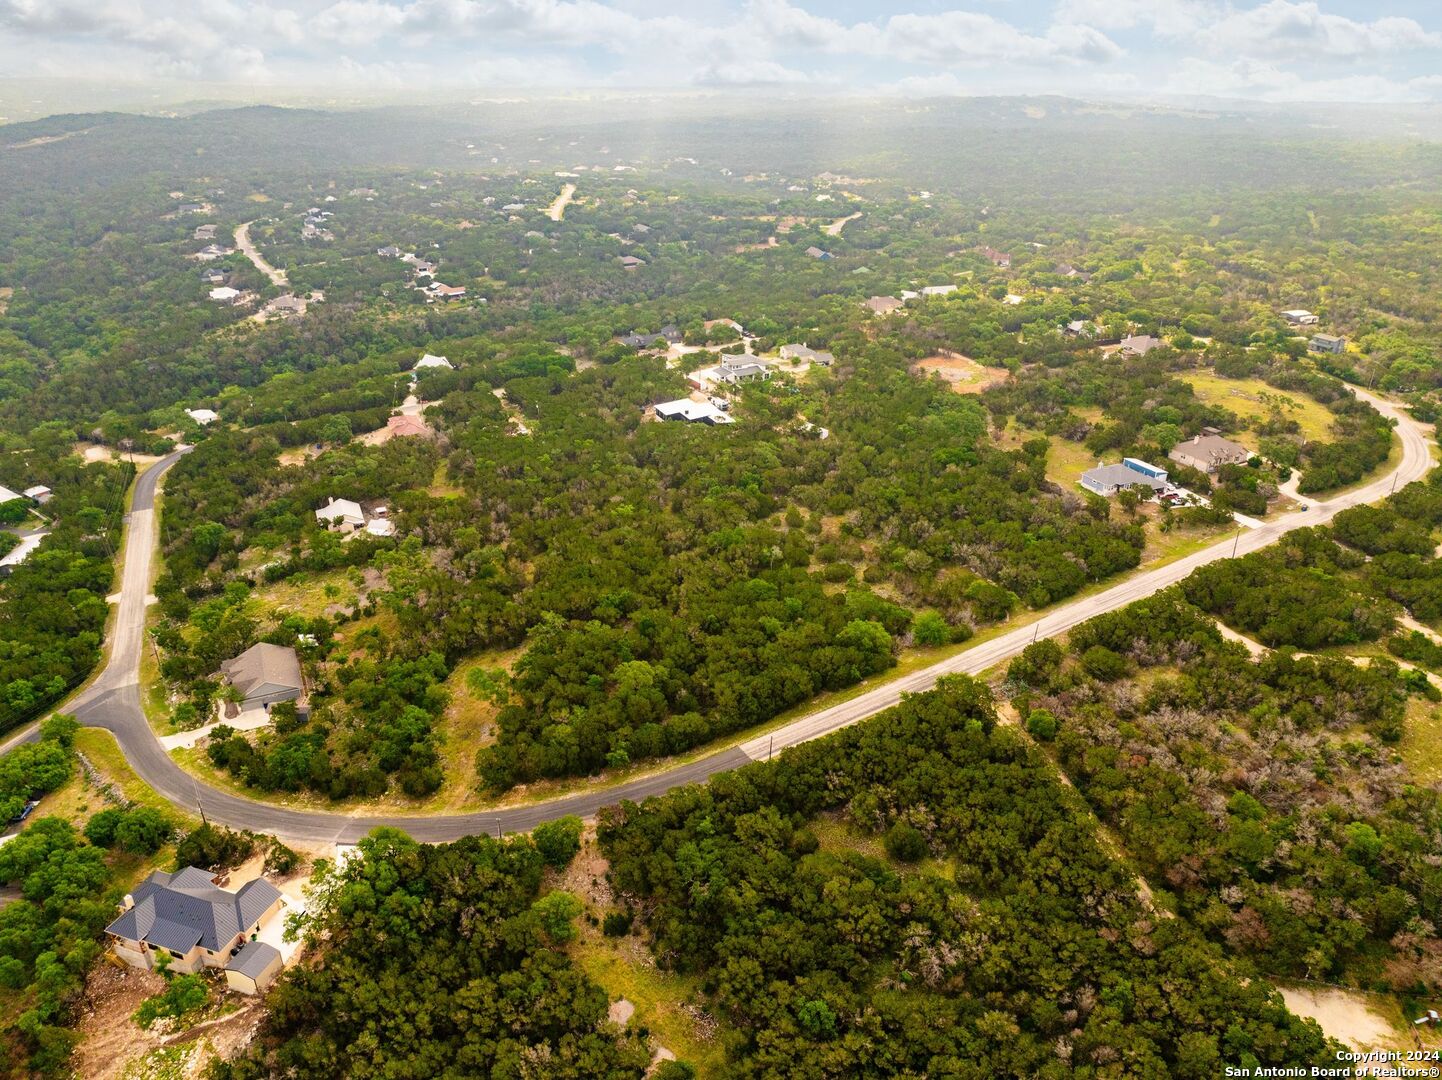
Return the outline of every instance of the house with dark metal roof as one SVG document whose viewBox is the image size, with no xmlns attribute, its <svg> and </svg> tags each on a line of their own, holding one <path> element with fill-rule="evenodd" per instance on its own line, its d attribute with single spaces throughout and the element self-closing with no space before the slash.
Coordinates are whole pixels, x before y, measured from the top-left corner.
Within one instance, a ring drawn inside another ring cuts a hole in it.
<svg viewBox="0 0 1442 1080">
<path fill-rule="evenodd" d="M 221 663 L 221 673 L 243 696 L 240 706 L 242 711 L 267 706 L 282 701 L 293 701 L 302 697 L 304 690 L 299 661 L 294 649 L 261 642 L 248 649 L 237 657 Z"/>
<path fill-rule="evenodd" d="M 248 882 L 233 892 L 220 887 L 210 872 L 191 866 L 172 873 L 157 870 L 124 897 L 119 917 L 106 927 L 115 955 L 129 966 L 146 969 L 156 968 L 160 956 L 168 957 L 167 970 L 193 974 L 205 968 L 225 968 L 286 904 L 281 892 L 261 877 Z"/>
</svg>

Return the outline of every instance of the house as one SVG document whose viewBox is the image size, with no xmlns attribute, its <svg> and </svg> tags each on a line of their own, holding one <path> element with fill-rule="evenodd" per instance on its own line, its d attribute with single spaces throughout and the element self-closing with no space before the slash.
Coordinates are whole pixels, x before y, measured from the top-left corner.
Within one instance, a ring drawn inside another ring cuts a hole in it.
<svg viewBox="0 0 1442 1080">
<path fill-rule="evenodd" d="M 14 491 L 5 486 L 0 485 L 0 504 L 23 499 L 22 494 Z"/>
<path fill-rule="evenodd" d="M 23 492 L 24 496 L 32 500 L 38 504 L 43 504 L 49 501 L 52 496 L 51 489 L 43 485 L 36 485 L 28 488 Z"/>
<path fill-rule="evenodd" d="M 1302 309 L 1294 309 L 1280 312 L 1282 316 L 1289 324 L 1297 326 L 1314 325 L 1319 322 L 1319 316 Z"/>
<path fill-rule="evenodd" d="M 918 292 L 910 290 L 901 290 L 900 298 L 904 303 L 919 298 L 920 294 Z"/>
<path fill-rule="evenodd" d="M 363 526 L 365 522 L 364 512 L 357 502 L 345 499 L 336 499 L 331 497 L 325 506 L 315 511 L 316 519 L 326 525 L 330 531 L 350 532 Z"/>
<path fill-rule="evenodd" d="M 210 244 L 195 254 L 194 258 L 203 261 L 209 261 L 227 256 L 233 253 L 233 249 L 217 244 Z"/>
<path fill-rule="evenodd" d="M 268 310 L 274 313 L 283 315 L 294 314 L 302 314 L 306 309 L 306 301 L 292 294 L 288 294 L 276 298 L 267 305 Z"/>
<path fill-rule="evenodd" d="M 447 357 L 426 353 L 413 365 L 412 371 L 433 368 L 454 369 Z"/>
<path fill-rule="evenodd" d="M 1020 295 L 1008 293 L 1003 297 L 1002 304 L 1009 306 L 1017 306 L 1025 303 L 1025 297 Z"/>
<path fill-rule="evenodd" d="M 376 249 L 376 255 L 387 258 L 399 258 L 403 255 L 400 248 L 394 245 L 387 245 Z"/>
<path fill-rule="evenodd" d="M 709 402 L 698 402 L 686 398 L 655 405 L 656 416 L 662 420 L 677 420 L 691 422 L 700 422 L 713 425 L 733 423 L 732 418 Z"/>
<path fill-rule="evenodd" d="M 1076 338 L 1084 335 L 1090 335 L 1094 328 L 1088 320 L 1073 320 L 1064 325 L 1061 329 L 1064 336 L 1072 338 Z"/>
<path fill-rule="evenodd" d="M 202 271 L 200 276 L 203 284 L 212 285 L 220 285 L 225 282 L 227 277 L 226 272 L 216 267 L 209 267 Z"/>
<path fill-rule="evenodd" d="M 1319 333 L 1312 336 L 1308 348 L 1313 351 L 1339 354 L 1344 352 L 1346 344 L 1345 337 Z"/>
<path fill-rule="evenodd" d="M 957 290 L 956 284 L 946 284 L 923 287 L 920 292 L 923 297 L 941 296 L 953 293 Z"/>
<path fill-rule="evenodd" d="M 173 873 L 156 870 L 124 897 L 120 915 L 105 928 L 115 956 L 130 967 L 154 970 L 161 955 L 169 956 L 168 971 L 193 974 L 207 968 L 227 970 L 254 943 L 262 928 L 280 914 L 286 903 L 280 891 L 262 877 L 251 880 L 232 892 L 217 885 L 215 875 L 195 867 L 185 867 Z M 275 955 L 250 953 L 240 971 L 250 988 L 230 984 L 245 993 L 262 989 L 279 969 L 279 952 L 268 946 Z"/>
<path fill-rule="evenodd" d="M 645 265 L 645 261 L 635 256 L 627 255 L 623 255 L 618 258 L 619 263 L 625 268 L 632 269 Z"/>
<path fill-rule="evenodd" d="M 207 224 L 205 225 L 197 226 L 193 232 L 193 239 L 199 241 L 203 240 L 206 241 L 214 240 L 216 235 L 217 225 L 213 224 Z"/>
<path fill-rule="evenodd" d="M 238 656 L 221 664 L 220 670 L 230 684 L 243 695 L 240 705 L 242 711 L 269 706 L 281 701 L 296 701 L 304 695 L 304 686 L 298 658 L 293 648 L 262 642 L 254 645 Z"/>
<path fill-rule="evenodd" d="M 283 959 L 281 954 L 273 945 L 257 940 L 251 940 L 241 947 L 225 968 L 226 981 L 229 988 L 239 993 L 250 995 L 259 994 L 270 985 L 283 968 Z"/>
<path fill-rule="evenodd" d="M 444 300 L 457 300 L 462 299 L 468 294 L 465 286 L 451 286 L 436 282 L 427 290 L 433 297 Z"/>
<path fill-rule="evenodd" d="M 438 264 L 423 260 L 418 259 L 412 262 L 412 272 L 416 278 L 429 277 L 433 277 L 438 268 Z"/>
<path fill-rule="evenodd" d="M 194 421 L 201 426 L 206 426 L 212 423 L 218 418 L 218 414 L 213 410 L 206 408 L 190 409 L 185 410 L 186 414 Z"/>
<path fill-rule="evenodd" d="M 683 340 L 683 336 L 676 324 L 666 324 L 657 333 L 646 334 L 634 332 L 619 339 L 620 343 L 635 348 L 647 348 L 656 346 L 660 343 L 673 344 L 680 344 Z"/>
<path fill-rule="evenodd" d="M 390 416 L 387 421 L 387 428 L 392 437 L 429 436 L 432 430 L 419 418 L 411 415 Z"/>
<path fill-rule="evenodd" d="M 1124 458 L 1121 464 L 1101 465 L 1084 473 L 1079 481 L 1083 487 L 1105 497 L 1109 497 L 1119 490 L 1134 487 L 1147 488 L 1154 495 L 1169 489 L 1166 471 L 1135 458 Z"/>
<path fill-rule="evenodd" d="M 237 303 L 241 295 L 240 291 L 226 285 L 210 289 L 209 299 L 216 302 L 228 304 L 233 304 Z"/>
<path fill-rule="evenodd" d="M 981 248 L 981 253 L 996 267 L 1000 269 L 1009 269 L 1011 265 L 1011 259 L 1009 255 L 988 246 Z"/>
<path fill-rule="evenodd" d="M 21 537 L 18 545 L 0 558 L 0 577 L 8 577 L 16 567 L 26 561 L 41 544 L 49 532 L 38 532 L 27 534 Z"/>
<path fill-rule="evenodd" d="M 904 302 L 896 297 L 888 295 L 889 296 L 873 296 L 864 302 L 864 306 L 874 313 L 880 315 L 886 315 L 904 307 Z"/>
<path fill-rule="evenodd" d="M 1058 275 L 1071 279 L 1080 279 L 1083 283 L 1087 283 L 1091 280 L 1092 274 L 1088 272 L 1084 272 L 1079 270 L 1069 263 L 1060 263 L 1054 268 L 1054 272 Z"/>
<path fill-rule="evenodd" d="M 805 254 L 811 258 L 821 260 L 829 260 L 833 258 L 832 254 L 815 246 L 811 246 L 806 249 Z"/>
<path fill-rule="evenodd" d="M 1245 463 L 1252 455 L 1244 446 L 1214 434 L 1202 434 L 1174 446 L 1168 455 L 1171 460 L 1207 473 L 1215 473 L 1222 465 Z"/>
<path fill-rule="evenodd" d="M 726 356 L 714 370 L 717 381 L 732 384 L 757 380 L 770 379 L 773 373 L 768 365 L 755 361 L 750 361 L 740 357 Z"/>
<path fill-rule="evenodd" d="M 1137 335 L 1124 338 L 1120 344 L 1119 352 L 1125 356 L 1141 357 L 1153 350 L 1166 344 L 1161 340 L 1151 335 Z"/>
<path fill-rule="evenodd" d="M 779 354 L 782 359 L 797 362 L 804 361 L 826 367 L 831 366 L 835 361 L 834 355 L 827 351 L 813 350 L 803 344 L 788 344 L 781 347 Z"/>
<path fill-rule="evenodd" d="M 365 527 L 365 532 L 369 535 L 377 537 L 389 537 L 395 534 L 395 523 L 387 518 L 376 518 L 369 521 Z"/>
</svg>

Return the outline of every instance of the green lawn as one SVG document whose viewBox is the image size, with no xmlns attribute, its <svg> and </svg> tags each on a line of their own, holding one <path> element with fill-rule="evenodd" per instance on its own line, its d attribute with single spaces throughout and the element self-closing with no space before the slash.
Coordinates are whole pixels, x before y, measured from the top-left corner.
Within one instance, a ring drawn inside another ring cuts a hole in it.
<svg viewBox="0 0 1442 1080">
<path fill-rule="evenodd" d="M 1209 372 L 1182 373 L 1177 377 L 1190 385 L 1200 401 L 1224 407 L 1245 419 L 1270 417 L 1276 404 L 1283 416 L 1298 423 L 1303 436 L 1309 440 L 1328 441 L 1331 437 L 1332 413 L 1321 404 L 1302 394 L 1280 391 L 1259 379 L 1226 379 Z M 1255 450 L 1255 436 L 1245 432 L 1234 437 Z"/>
</svg>

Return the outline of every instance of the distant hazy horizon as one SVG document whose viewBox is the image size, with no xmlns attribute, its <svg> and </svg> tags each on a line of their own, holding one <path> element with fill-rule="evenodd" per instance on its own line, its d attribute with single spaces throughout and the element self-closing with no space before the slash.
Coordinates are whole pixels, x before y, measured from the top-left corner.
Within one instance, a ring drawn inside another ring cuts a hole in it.
<svg viewBox="0 0 1442 1080">
<path fill-rule="evenodd" d="M 463 98 L 464 94 L 740 90 L 833 97 L 860 94 L 907 98 L 1033 94 L 1170 102 L 1190 100 L 1420 104 L 1442 101 L 1442 14 L 1427 0 L 977 0 L 960 5 L 921 0 L 866 5 L 848 0 L 694 0 L 685 6 L 647 0 L 228 0 L 179 5 L 149 0 L 0 0 L 0 92 L 11 100 L 0 113 L 11 121 L 35 117 L 35 104 L 12 92 L 30 79 L 55 81 L 41 98 L 140 109 L 200 100 L 342 103 Z"/>
</svg>

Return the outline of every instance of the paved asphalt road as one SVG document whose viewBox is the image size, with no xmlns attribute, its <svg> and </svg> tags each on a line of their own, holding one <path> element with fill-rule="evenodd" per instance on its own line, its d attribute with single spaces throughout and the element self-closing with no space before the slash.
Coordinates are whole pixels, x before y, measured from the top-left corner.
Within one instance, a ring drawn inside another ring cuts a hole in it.
<svg viewBox="0 0 1442 1080">
<path fill-rule="evenodd" d="M 928 690 L 940 676 L 958 673 L 977 674 L 1018 653 L 1037 636 L 1054 636 L 1098 614 L 1114 610 L 1182 580 L 1196 568 L 1216 560 L 1259 550 L 1292 529 L 1324 523 L 1342 509 L 1383 499 L 1393 490 L 1422 477 L 1433 463 L 1425 433 L 1408 415 L 1385 401 L 1358 390 L 1358 395 L 1397 421 L 1403 456 L 1394 472 L 1327 502 L 1312 502 L 1309 510 L 1248 530 L 1180 560 L 1134 576 L 1102 592 L 1061 606 L 1033 625 L 1011 631 L 925 669 L 890 682 L 840 704 L 803 717 L 773 732 L 698 760 L 625 783 L 525 806 L 456 816 L 368 816 L 295 810 L 252 801 L 209 787 L 180 768 L 160 746 L 140 708 L 138 670 L 155 535 L 154 494 L 157 479 L 181 454 L 171 454 L 140 478 L 129 520 L 129 537 L 121 599 L 110 661 L 96 682 L 68 707 L 86 724 L 111 730 L 137 773 L 168 800 L 191 811 L 202 810 L 209 820 L 296 840 L 352 842 L 378 825 L 396 825 L 420 841 L 443 841 L 470 834 L 525 831 L 542 822 L 567 814 L 592 815 L 603 806 L 658 794 L 767 757 L 768 753 L 831 733 L 894 705 L 903 694 Z"/>
</svg>

